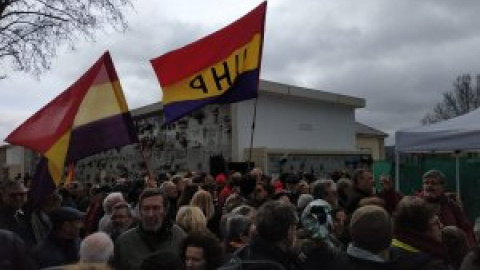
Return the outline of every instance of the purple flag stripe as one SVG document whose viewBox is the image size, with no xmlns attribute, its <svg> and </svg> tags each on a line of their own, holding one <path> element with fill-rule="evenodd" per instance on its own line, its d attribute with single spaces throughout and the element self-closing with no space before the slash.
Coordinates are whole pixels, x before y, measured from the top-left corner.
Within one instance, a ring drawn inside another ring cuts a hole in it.
<svg viewBox="0 0 480 270">
<path fill-rule="evenodd" d="M 219 104 L 233 103 L 245 100 L 252 99 L 257 97 L 259 71 L 257 69 L 243 73 L 237 77 L 233 86 L 224 94 L 220 96 L 197 100 L 184 101 L 172 103 L 164 106 L 165 123 L 170 123 L 181 118 L 186 115 L 206 105 L 218 103 Z"/>
<path fill-rule="evenodd" d="M 130 113 L 124 113 L 86 124 L 76 128 L 72 131 L 70 145 L 67 156 L 66 162 L 75 161 L 92 155 L 99 152 L 116 147 L 134 143 L 138 141 L 131 117 Z"/>
<path fill-rule="evenodd" d="M 41 157 L 37 166 L 32 183 L 31 182 L 31 187 L 29 191 L 32 198 L 34 207 L 37 208 L 41 207 L 45 201 L 53 192 L 56 188 L 56 185 L 48 169 L 48 161 L 45 157 Z"/>
</svg>

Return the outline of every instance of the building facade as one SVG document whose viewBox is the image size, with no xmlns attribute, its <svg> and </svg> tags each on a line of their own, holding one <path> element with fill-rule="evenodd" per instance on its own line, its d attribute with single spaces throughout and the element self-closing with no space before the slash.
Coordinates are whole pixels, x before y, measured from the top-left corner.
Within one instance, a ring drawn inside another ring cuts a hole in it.
<svg viewBox="0 0 480 270">
<path fill-rule="evenodd" d="M 138 144 L 112 149 L 77 162 L 76 167 L 76 178 L 80 181 L 96 182 L 108 178 L 122 176 L 132 179 L 140 179 L 150 171 L 155 175 L 170 171 L 185 172 L 190 170 L 199 171 L 213 171 L 244 168 L 250 162 L 262 168 L 269 174 L 278 174 L 290 171 L 302 171 L 311 173 L 319 177 L 326 176 L 335 170 L 356 168 L 374 155 L 371 148 L 359 148 L 358 126 L 355 121 L 355 109 L 366 107 L 364 99 L 262 80 L 259 86 L 259 94 L 256 100 L 243 101 L 235 104 L 213 104 L 196 111 L 169 125 L 163 123 L 162 106 L 159 102 L 131 111 L 139 139 Z"/>
<path fill-rule="evenodd" d="M 248 161 L 263 168 L 267 173 L 276 174 L 288 171 L 305 171 L 320 176 L 325 176 L 337 169 L 357 167 L 371 152 L 356 149 L 355 109 L 365 107 L 364 99 L 266 81 L 261 81 L 257 100 L 244 101 L 235 104 L 209 105 L 188 115 L 169 125 L 163 125 L 162 105 L 157 103 L 133 110 L 132 114 L 141 144 L 122 148 L 118 154 L 115 150 L 83 160 L 77 164 L 79 176 L 87 181 L 108 176 L 126 175 L 130 178 L 140 178 L 149 171 L 156 175 L 168 171 L 184 172 L 189 170 L 212 171 L 219 166 L 234 168 L 245 167 Z M 100 168 L 95 172 L 89 168 Z"/>
</svg>

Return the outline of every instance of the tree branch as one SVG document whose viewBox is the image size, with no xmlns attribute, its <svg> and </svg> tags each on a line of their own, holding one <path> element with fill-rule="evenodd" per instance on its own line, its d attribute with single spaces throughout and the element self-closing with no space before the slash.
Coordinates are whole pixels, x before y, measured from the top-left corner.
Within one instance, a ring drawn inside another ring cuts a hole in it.
<svg viewBox="0 0 480 270">
<path fill-rule="evenodd" d="M 50 14 L 34 11 L 11 11 L 0 17 L 0 20 L 2 20 L 10 16 L 21 15 L 33 15 L 41 17 L 45 17 L 56 20 L 66 22 L 69 20 L 58 16 L 57 16 Z"/>
</svg>

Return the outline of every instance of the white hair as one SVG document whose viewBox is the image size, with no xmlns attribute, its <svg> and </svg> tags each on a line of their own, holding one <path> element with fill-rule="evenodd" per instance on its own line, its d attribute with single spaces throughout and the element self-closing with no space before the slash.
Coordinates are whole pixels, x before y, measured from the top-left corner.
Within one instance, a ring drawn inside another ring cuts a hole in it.
<svg viewBox="0 0 480 270">
<path fill-rule="evenodd" d="M 125 200 L 122 193 L 120 192 L 113 192 L 109 194 L 108 194 L 103 201 L 103 208 L 106 214 L 111 214 L 112 208 L 116 203 L 123 201 L 125 201 Z"/>
<path fill-rule="evenodd" d="M 79 251 L 80 261 L 86 263 L 105 263 L 109 261 L 112 257 L 114 253 L 114 245 L 109 235 L 103 232 L 96 232 L 88 236 L 81 242 Z"/>
</svg>

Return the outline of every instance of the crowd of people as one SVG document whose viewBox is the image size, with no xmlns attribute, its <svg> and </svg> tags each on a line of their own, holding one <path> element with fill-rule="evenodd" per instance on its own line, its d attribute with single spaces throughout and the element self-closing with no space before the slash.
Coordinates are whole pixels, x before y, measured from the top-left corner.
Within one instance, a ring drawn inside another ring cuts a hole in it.
<svg viewBox="0 0 480 270">
<path fill-rule="evenodd" d="M 375 190 L 372 172 L 367 169 L 357 169 L 351 174 L 335 174 L 329 179 L 316 179 L 312 176 L 292 173 L 273 179 L 256 168 L 244 174 L 238 172 L 222 173 L 215 176 L 203 173 L 174 174 L 144 181 L 132 181 L 122 178 L 100 185 L 76 182 L 61 187 L 41 201 L 32 199 L 24 181 L 8 180 L 2 183 L 0 211 L 0 270 L 68 269 L 102 269 L 137 270 L 170 269 L 175 270 L 254 269 L 305 270 L 314 269 L 437 269 L 467 270 L 480 268 L 480 249 L 477 245 L 478 239 L 471 223 L 464 214 L 460 201 L 446 194 L 445 177 L 440 170 L 427 171 L 423 176 L 423 188 L 416 193 L 405 196 L 396 191 L 389 176 L 380 177 L 381 189 Z"/>
</svg>

